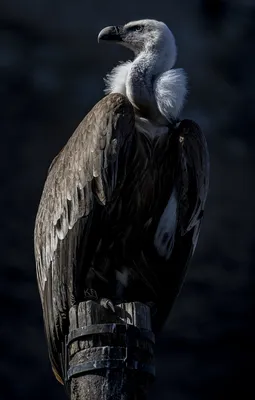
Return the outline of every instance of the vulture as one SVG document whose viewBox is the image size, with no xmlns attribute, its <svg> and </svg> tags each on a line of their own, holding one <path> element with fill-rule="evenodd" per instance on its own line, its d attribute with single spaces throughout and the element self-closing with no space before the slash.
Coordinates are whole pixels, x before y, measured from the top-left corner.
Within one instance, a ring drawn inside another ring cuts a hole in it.
<svg viewBox="0 0 255 400">
<path fill-rule="evenodd" d="M 50 165 L 36 216 L 34 235 L 34 243 L 37 279 L 51 364 L 56 377 L 60 382 L 64 382 L 64 363 L 63 344 L 69 328 L 68 314 L 70 307 L 88 299 L 93 299 L 113 312 L 116 305 L 122 302 L 139 301 L 153 306 L 152 329 L 156 335 L 160 331 L 180 290 L 188 266 L 197 244 L 207 196 L 209 179 L 209 158 L 206 139 L 199 126 L 192 120 L 179 118 L 187 95 L 187 76 L 183 69 L 174 67 L 177 55 L 174 35 L 164 22 L 147 19 L 127 23 L 122 26 L 108 26 L 98 34 L 98 42 L 109 42 L 121 44 L 132 51 L 132 60 L 118 64 L 105 79 L 105 95 L 84 118 L 64 147 Z"/>
</svg>

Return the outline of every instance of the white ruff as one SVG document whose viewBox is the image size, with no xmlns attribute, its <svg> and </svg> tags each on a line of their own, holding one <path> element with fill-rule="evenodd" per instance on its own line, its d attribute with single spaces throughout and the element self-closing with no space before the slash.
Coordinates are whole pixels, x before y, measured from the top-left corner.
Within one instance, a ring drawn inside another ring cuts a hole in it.
<svg viewBox="0 0 255 400">
<path fill-rule="evenodd" d="M 185 73 L 183 69 L 171 69 L 160 74 L 156 79 L 154 85 L 154 93 L 158 108 L 160 112 L 167 120 L 176 119 L 179 115 L 183 107 L 184 103 L 187 93 L 187 78 Z"/>
<path fill-rule="evenodd" d="M 124 63 L 123 62 L 121 63 L 112 70 L 110 74 L 107 74 L 105 79 L 104 79 L 106 87 L 104 91 L 106 93 L 104 94 L 116 93 L 120 93 L 126 96 L 126 82 L 127 76 L 132 64 L 132 61 L 128 61 Z"/>
<path fill-rule="evenodd" d="M 153 92 L 157 107 L 162 116 L 169 122 L 176 119 L 179 115 L 183 107 L 187 92 L 186 85 L 187 80 L 186 75 L 183 69 L 172 69 L 160 74 L 159 74 L 154 83 L 153 88 Z M 120 93 L 128 97 L 126 89 L 126 80 L 132 65 L 132 61 L 128 61 L 117 66 L 106 76 L 105 81 L 106 86 L 104 90 L 106 94 L 115 93 Z M 136 127 L 140 132 L 149 134 L 152 137 L 158 136 L 167 132 L 169 128 L 165 125 L 161 126 L 152 122 L 148 119 L 136 115 Z"/>
</svg>

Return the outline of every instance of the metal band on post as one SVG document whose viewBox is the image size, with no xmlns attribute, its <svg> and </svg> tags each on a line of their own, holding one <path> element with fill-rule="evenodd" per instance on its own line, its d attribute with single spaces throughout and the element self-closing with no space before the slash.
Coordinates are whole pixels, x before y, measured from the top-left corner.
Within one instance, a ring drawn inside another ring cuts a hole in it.
<svg viewBox="0 0 255 400">
<path fill-rule="evenodd" d="M 126 354 L 125 358 L 98 360 L 89 361 L 70 368 L 65 371 L 66 381 L 69 381 L 72 377 L 95 370 L 104 369 L 112 369 L 125 368 L 140 371 L 155 376 L 155 366 L 145 364 L 128 358 L 129 350 L 131 347 L 136 345 L 137 340 L 145 340 L 149 341 L 153 344 L 155 344 L 155 337 L 152 331 L 145 329 L 140 329 L 133 325 L 116 323 L 112 323 L 110 324 L 97 324 L 78 328 L 70 332 L 66 340 L 66 353 L 68 356 L 68 347 L 75 341 L 93 335 L 101 335 L 106 333 L 111 334 L 125 334 L 125 342 Z M 102 352 L 106 350 L 105 346 L 101 348 Z M 101 347 L 96 347 L 99 352 Z M 66 364 L 66 368 L 68 368 L 68 361 Z M 118 348 L 123 350 L 123 346 Z M 114 349 L 118 349 L 116 345 Z"/>
<path fill-rule="evenodd" d="M 87 326 L 82 327 L 74 330 L 69 333 L 67 343 L 68 346 L 75 340 L 91 335 L 102 334 L 106 333 L 119 334 L 123 333 L 126 334 L 127 342 L 129 338 L 130 339 L 141 339 L 148 340 L 155 344 L 155 336 L 152 331 L 145 329 L 140 329 L 133 325 L 130 324 L 113 323 L 109 324 L 98 324 Z"/>
<path fill-rule="evenodd" d="M 124 359 L 108 359 L 106 360 L 89 361 L 72 367 L 68 369 L 66 376 L 66 380 L 69 381 L 73 377 L 78 376 L 84 373 L 102 369 L 122 369 L 126 368 L 127 369 L 134 370 L 149 374 L 153 377 L 155 377 L 155 367 L 148 364 L 143 364 L 138 362 L 134 360 L 128 361 Z"/>
<path fill-rule="evenodd" d="M 73 307 L 69 312 L 70 324 L 69 333 L 65 340 L 65 385 L 72 400 L 83 398 L 87 400 L 105 400 L 112 398 L 130 400 L 134 398 L 145 399 L 148 388 L 155 376 L 154 355 L 155 336 L 151 330 L 150 309 L 147 305 L 138 302 L 132 303 L 124 303 L 117 306 L 116 314 L 108 311 L 96 302 L 90 300 Z"/>
</svg>

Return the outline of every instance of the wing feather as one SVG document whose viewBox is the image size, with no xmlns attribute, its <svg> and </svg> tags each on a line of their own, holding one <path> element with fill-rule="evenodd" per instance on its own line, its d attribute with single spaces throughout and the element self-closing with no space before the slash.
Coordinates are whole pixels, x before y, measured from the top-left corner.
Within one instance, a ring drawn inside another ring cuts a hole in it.
<svg viewBox="0 0 255 400">
<path fill-rule="evenodd" d="M 169 260 L 161 259 L 162 264 L 157 260 L 157 266 L 162 272 L 160 276 L 161 296 L 159 302 L 161 306 L 154 320 L 153 325 L 155 333 L 160 331 L 182 286 L 189 263 L 197 245 L 209 184 L 209 157 L 206 139 L 199 127 L 194 121 L 184 119 L 172 134 L 173 140 L 171 144 L 172 154 L 177 154 L 175 174 L 174 180 L 177 194 L 177 224 L 172 251 Z M 170 278 L 165 280 L 165 272 L 166 265 L 170 267 L 168 271 Z"/>
<path fill-rule="evenodd" d="M 90 112 L 80 124 L 65 146 L 53 161 L 49 169 L 38 210 L 35 223 L 34 242 L 37 278 L 43 309 L 45 328 L 49 349 L 50 357 L 56 377 L 64 376 L 61 370 L 61 350 L 59 346 L 65 333 L 69 309 L 75 291 L 74 284 L 76 273 L 76 254 L 81 238 L 90 226 L 92 212 L 96 202 L 103 205 L 110 201 L 118 184 L 124 177 L 124 171 L 120 171 L 118 167 L 118 159 L 120 151 L 127 155 L 134 128 L 134 115 L 132 106 L 125 97 L 119 94 L 110 94 L 102 99 Z"/>
<path fill-rule="evenodd" d="M 202 218 L 209 187 L 209 176 L 210 172 L 209 163 L 209 156 L 206 139 L 200 128 L 195 122 L 186 119 L 181 122 L 179 128 L 180 167 L 181 186 L 179 196 L 179 217 L 181 233 L 183 235 L 199 225 Z M 196 230 L 196 236 L 199 234 L 198 230 Z"/>
</svg>

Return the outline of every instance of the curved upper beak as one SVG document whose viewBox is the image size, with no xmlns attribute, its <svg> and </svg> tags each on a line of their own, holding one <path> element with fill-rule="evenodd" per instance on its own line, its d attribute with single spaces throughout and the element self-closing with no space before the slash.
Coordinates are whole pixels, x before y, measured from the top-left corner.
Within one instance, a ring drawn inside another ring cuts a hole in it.
<svg viewBox="0 0 255 400">
<path fill-rule="evenodd" d="M 123 27 L 121 26 L 110 26 L 101 30 L 98 36 L 98 42 L 103 41 L 120 42 L 122 41 L 122 37 Z"/>
</svg>

